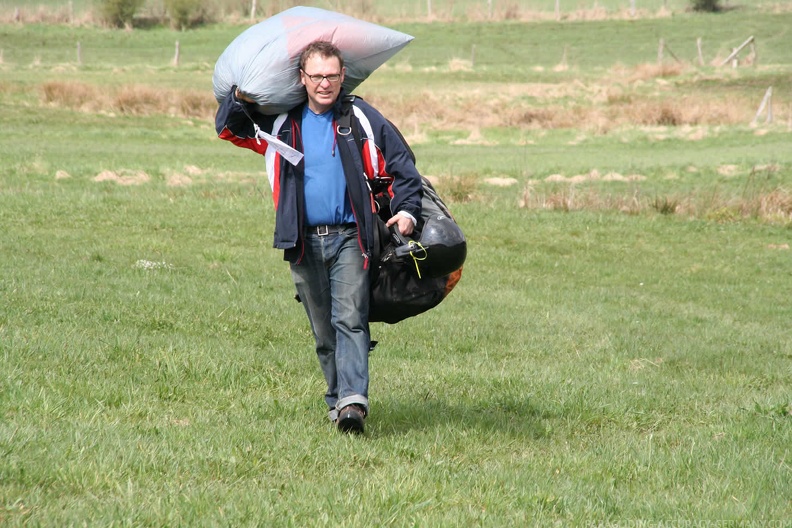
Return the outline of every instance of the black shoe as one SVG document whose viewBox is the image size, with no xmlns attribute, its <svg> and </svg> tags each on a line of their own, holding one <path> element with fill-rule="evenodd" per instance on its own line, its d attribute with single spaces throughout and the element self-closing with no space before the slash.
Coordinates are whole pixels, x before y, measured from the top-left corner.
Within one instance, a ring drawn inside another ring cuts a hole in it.
<svg viewBox="0 0 792 528">
<path fill-rule="evenodd" d="M 356 404 L 352 404 L 345 407 L 340 411 L 336 422 L 339 431 L 346 433 L 362 434 L 364 432 L 365 412 L 364 408 L 361 406 Z"/>
</svg>

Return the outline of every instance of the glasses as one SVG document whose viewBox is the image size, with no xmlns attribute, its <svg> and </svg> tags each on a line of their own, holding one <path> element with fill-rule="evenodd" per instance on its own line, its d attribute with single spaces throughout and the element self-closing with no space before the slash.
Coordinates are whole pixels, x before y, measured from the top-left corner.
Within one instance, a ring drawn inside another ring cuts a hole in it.
<svg viewBox="0 0 792 528">
<path fill-rule="evenodd" d="M 320 84 L 325 79 L 331 83 L 335 83 L 339 81 L 341 77 L 341 74 L 319 75 L 311 75 L 307 74 L 304 70 L 300 70 L 310 79 L 310 81 L 315 84 Z"/>
</svg>

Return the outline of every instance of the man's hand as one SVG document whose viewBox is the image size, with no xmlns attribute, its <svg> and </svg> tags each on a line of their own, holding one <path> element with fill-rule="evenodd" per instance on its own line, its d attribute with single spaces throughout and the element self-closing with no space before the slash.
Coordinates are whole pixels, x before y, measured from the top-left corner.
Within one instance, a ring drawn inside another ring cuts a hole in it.
<svg viewBox="0 0 792 528">
<path fill-rule="evenodd" d="M 392 217 L 386 222 L 386 226 L 389 227 L 396 223 L 398 229 L 401 234 L 406 236 L 412 234 L 414 229 L 414 225 L 413 221 L 409 218 L 400 214 L 396 214 L 396 215 Z"/>
<path fill-rule="evenodd" d="M 253 103 L 254 101 L 242 92 L 237 87 L 235 95 L 238 100 L 244 101 L 248 103 Z"/>
</svg>

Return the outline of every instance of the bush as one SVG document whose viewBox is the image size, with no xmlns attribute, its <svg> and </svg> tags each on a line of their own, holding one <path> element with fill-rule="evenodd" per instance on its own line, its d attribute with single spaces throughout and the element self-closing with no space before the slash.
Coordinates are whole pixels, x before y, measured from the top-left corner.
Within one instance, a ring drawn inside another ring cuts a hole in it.
<svg viewBox="0 0 792 528">
<path fill-rule="evenodd" d="M 99 7 L 102 19 L 109 25 L 117 27 L 132 26 L 134 16 L 143 5 L 146 0 L 99 0 Z"/>
<path fill-rule="evenodd" d="M 209 0 L 165 0 L 165 7 L 169 15 L 171 26 L 179 29 L 183 29 L 213 21 L 214 6 Z"/>
<path fill-rule="evenodd" d="M 710 12 L 717 12 L 721 10 L 720 0 L 690 0 L 693 11 Z"/>
</svg>

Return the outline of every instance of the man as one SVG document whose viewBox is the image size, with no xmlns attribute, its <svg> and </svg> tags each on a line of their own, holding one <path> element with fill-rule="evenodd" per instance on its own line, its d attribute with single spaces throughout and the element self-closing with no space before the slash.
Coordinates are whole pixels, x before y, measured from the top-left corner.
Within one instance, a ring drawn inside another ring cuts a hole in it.
<svg viewBox="0 0 792 528">
<path fill-rule="evenodd" d="M 216 128 L 220 137 L 265 155 L 276 208 L 274 247 L 284 249 L 284 259 L 289 261 L 295 287 L 308 316 L 315 340 L 317 356 L 327 384 L 325 400 L 329 408 L 328 416 L 342 432 L 362 433 L 369 410 L 368 389 L 369 382 L 368 355 L 371 344 L 368 316 L 369 306 L 369 276 L 375 228 L 373 203 L 366 178 L 380 177 L 390 179 L 391 209 L 395 214 L 386 222 L 405 235 L 411 234 L 421 213 L 421 180 L 407 149 L 397 132 L 380 113 L 359 98 L 353 100 L 353 132 L 337 124 L 345 103 L 342 85 L 346 71 L 340 50 L 330 42 L 316 41 L 306 47 L 299 58 L 300 79 L 306 90 L 307 101 L 283 115 L 269 116 L 257 113 L 251 99 L 234 87 L 229 95 L 221 104 L 216 117 Z M 257 135 L 258 130 L 269 133 L 303 154 L 304 158 L 295 166 L 279 151 Z"/>
</svg>

